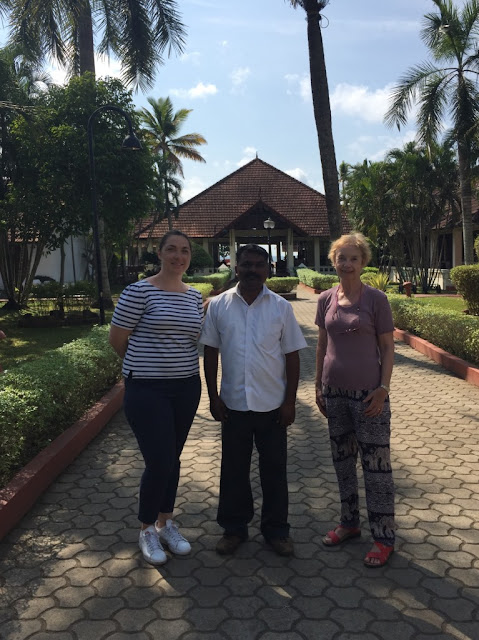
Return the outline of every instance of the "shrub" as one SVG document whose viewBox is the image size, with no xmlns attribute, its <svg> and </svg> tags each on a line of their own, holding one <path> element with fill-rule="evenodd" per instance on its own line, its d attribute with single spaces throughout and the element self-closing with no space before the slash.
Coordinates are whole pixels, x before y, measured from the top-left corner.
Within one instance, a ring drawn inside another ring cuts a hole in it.
<svg viewBox="0 0 479 640">
<path fill-rule="evenodd" d="M 474 265 L 465 265 L 454 267 L 450 272 L 450 277 L 458 292 L 464 299 L 468 307 L 469 312 L 474 315 L 479 315 L 479 264 Z"/>
<path fill-rule="evenodd" d="M 459 315 L 457 312 L 433 308 L 422 301 L 393 294 L 387 294 L 393 313 L 394 323 L 396 327 L 410 332 L 457 356 L 477 365 L 479 361 L 479 318 L 468 315 Z"/>
<path fill-rule="evenodd" d="M 35 313 L 40 314 L 48 314 L 52 308 L 59 310 L 81 310 L 90 308 L 96 295 L 96 286 L 93 282 L 83 281 L 78 281 L 74 283 L 67 283 L 62 286 L 56 281 L 50 280 L 33 286 L 30 294 L 29 305 L 29 309 Z"/>
<path fill-rule="evenodd" d="M 121 361 L 108 343 L 108 327 L 94 327 L 88 336 L 46 353 L 44 357 L 18 365 L 0 377 L 0 452 L 0 486 L 4 485 L 15 473 L 76 420 L 119 379 L 121 371 Z"/>
<path fill-rule="evenodd" d="M 370 286 L 385 292 L 387 290 L 389 283 L 389 277 L 387 273 L 379 272 L 368 272 L 361 275 L 361 281 Z"/>
<path fill-rule="evenodd" d="M 297 269 L 297 275 L 300 282 L 317 290 L 327 290 L 339 282 L 339 278 L 334 275 L 324 275 L 310 269 L 305 268 Z"/>
<path fill-rule="evenodd" d="M 187 273 L 190 275 L 196 272 L 205 268 L 209 268 L 213 266 L 213 260 L 211 256 L 198 243 L 192 242 L 192 250 L 191 261 L 190 266 Z"/>
<path fill-rule="evenodd" d="M 378 273 L 379 271 L 379 267 L 365 266 L 362 271 L 363 274 L 368 273 Z"/>
<path fill-rule="evenodd" d="M 231 270 L 229 269 L 220 272 L 203 276 L 195 275 L 190 276 L 186 275 L 183 276 L 183 281 L 189 283 L 208 283 L 212 285 L 214 291 L 218 291 L 223 288 L 226 284 L 231 278 Z"/>
<path fill-rule="evenodd" d="M 144 250 L 141 255 L 141 264 L 149 264 L 158 265 L 159 263 L 159 257 L 157 253 Z"/>
<path fill-rule="evenodd" d="M 286 293 L 291 292 L 297 285 L 300 279 L 293 277 L 274 277 L 266 279 L 266 286 L 272 291 L 278 293 Z"/>
<path fill-rule="evenodd" d="M 479 235 L 478 235 L 475 240 L 474 243 L 474 248 L 476 255 L 476 256 L 479 261 Z"/>
<path fill-rule="evenodd" d="M 53 281 L 46 281 L 41 284 L 36 284 L 32 286 L 30 294 L 30 298 L 37 299 L 47 298 L 56 299 L 60 297 L 62 293 L 62 289 L 60 283 Z"/>
<path fill-rule="evenodd" d="M 204 302 L 208 297 L 209 297 L 213 289 L 213 288 L 212 284 L 208 283 L 198 282 L 192 282 L 191 281 L 190 286 L 196 289 L 201 293 Z"/>
</svg>

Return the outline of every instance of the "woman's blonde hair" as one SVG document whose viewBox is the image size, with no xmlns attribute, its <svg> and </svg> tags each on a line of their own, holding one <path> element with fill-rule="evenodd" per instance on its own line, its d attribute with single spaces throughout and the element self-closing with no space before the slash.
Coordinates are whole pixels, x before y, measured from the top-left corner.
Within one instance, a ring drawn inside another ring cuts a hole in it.
<svg viewBox="0 0 479 640">
<path fill-rule="evenodd" d="M 353 246 L 360 250 L 363 260 L 364 265 L 367 265 L 371 259 L 371 251 L 368 240 L 366 238 L 361 232 L 353 232 L 352 233 L 343 235 L 336 240 L 332 242 L 328 256 L 331 262 L 334 264 L 337 252 L 345 246 Z"/>
</svg>

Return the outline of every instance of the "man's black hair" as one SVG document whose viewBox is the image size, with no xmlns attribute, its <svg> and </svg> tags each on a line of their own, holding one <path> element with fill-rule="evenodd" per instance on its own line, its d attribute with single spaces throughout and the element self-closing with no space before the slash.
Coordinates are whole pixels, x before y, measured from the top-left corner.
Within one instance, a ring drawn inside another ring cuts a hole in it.
<svg viewBox="0 0 479 640">
<path fill-rule="evenodd" d="M 259 245 L 251 243 L 251 244 L 242 245 L 238 250 L 236 256 L 236 263 L 238 264 L 240 260 L 243 253 L 246 252 L 254 253 L 266 259 L 267 264 L 269 261 L 269 256 L 267 251 Z"/>
</svg>

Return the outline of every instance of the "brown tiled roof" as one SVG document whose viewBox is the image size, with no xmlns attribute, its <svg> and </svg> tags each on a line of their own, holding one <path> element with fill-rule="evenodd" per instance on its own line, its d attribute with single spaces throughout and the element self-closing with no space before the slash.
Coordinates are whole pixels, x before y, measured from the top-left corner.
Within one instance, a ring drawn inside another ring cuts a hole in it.
<svg viewBox="0 0 479 640">
<path fill-rule="evenodd" d="M 325 197 L 320 193 L 265 162 L 258 157 L 181 205 L 178 219 L 173 224 L 192 238 L 217 237 L 224 237 L 229 228 L 248 229 L 258 227 L 263 228 L 263 220 L 270 215 L 276 222 L 276 228 L 291 226 L 297 235 L 329 237 Z M 168 230 L 166 219 L 151 228 L 152 219 L 142 221 L 139 238 L 160 237 Z"/>
<path fill-rule="evenodd" d="M 445 214 L 441 220 L 434 228 L 439 230 L 440 229 L 451 229 L 454 227 L 458 227 L 462 226 L 462 214 L 460 210 L 453 214 L 449 209 Z M 479 224 L 479 202 L 477 198 L 473 196 L 471 204 L 472 212 L 472 220 L 473 224 Z"/>
</svg>

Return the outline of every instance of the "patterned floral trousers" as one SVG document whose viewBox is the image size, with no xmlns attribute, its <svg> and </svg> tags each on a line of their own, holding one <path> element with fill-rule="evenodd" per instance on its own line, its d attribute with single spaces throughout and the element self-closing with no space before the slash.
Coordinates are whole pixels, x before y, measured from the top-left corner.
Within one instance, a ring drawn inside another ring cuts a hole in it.
<svg viewBox="0 0 479 640">
<path fill-rule="evenodd" d="M 394 487 L 390 457 L 390 421 L 391 415 L 389 397 L 385 401 L 382 412 L 376 417 L 364 416 L 366 406 L 363 401 L 370 391 L 348 391 L 323 385 L 323 396 L 325 400 L 333 462 L 337 477 L 341 502 L 341 525 L 345 527 L 359 527 L 359 510 L 357 466 L 358 449 L 360 454 L 365 484 L 366 500 L 369 522 L 373 539 L 385 545 L 394 545 L 395 539 L 394 508 Z"/>
</svg>

